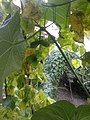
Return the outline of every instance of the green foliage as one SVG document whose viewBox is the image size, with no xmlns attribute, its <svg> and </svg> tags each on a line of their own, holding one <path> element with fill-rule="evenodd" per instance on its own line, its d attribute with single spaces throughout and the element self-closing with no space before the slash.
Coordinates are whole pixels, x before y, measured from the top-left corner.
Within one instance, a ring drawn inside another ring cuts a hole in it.
<svg viewBox="0 0 90 120">
<path fill-rule="evenodd" d="M 5 80 L 5 77 L 11 74 L 11 72 L 12 72 L 20 68 L 22 63 L 23 57 L 22 57 L 24 49 L 25 48 L 23 43 L 21 42 L 23 39 L 23 38 L 20 32 L 20 17 L 18 12 L 15 12 L 17 13 L 13 16 L 12 16 L 4 22 L 5 23 L 1 26 L 0 31 L 0 80 L 1 82 L 4 78 Z"/>
<path fill-rule="evenodd" d="M 39 109 L 48 105 L 56 101 L 54 101 L 54 100 L 49 97 L 46 96 L 44 92 L 39 85 L 39 84 L 43 83 L 45 78 L 44 79 L 44 75 L 42 71 L 42 65 L 38 64 L 36 70 L 34 65 L 33 67 L 32 65 L 32 69 L 34 67 L 33 71 L 30 71 L 31 73 L 29 77 L 30 77 L 30 79 L 26 77 L 25 79 L 25 73 L 24 73 L 26 69 L 24 68 L 22 69 L 23 71 L 16 72 L 11 75 L 7 78 L 6 79 L 5 87 L 6 98 L 3 99 L 2 103 L 3 107 L 5 107 L 14 110 L 10 112 L 16 111 L 15 110 L 18 108 L 19 109 L 21 118 L 26 117 L 28 119 L 30 119 L 33 113 L 34 112 Z M 17 111 L 16 112 L 16 114 L 18 114 Z"/>
<path fill-rule="evenodd" d="M 68 74 L 68 78 L 69 78 L 73 77 L 74 79 L 74 76 L 70 70 L 70 69 L 67 64 L 61 53 L 57 50 L 53 50 L 47 57 L 44 63 L 44 68 L 46 76 L 48 81 L 44 84 L 44 89 L 46 93 L 52 97 L 56 98 L 55 97 L 56 91 L 58 87 L 58 84 L 63 73 L 66 72 Z M 80 57 L 79 56 L 72 52 L 67 51 L 65 50 L 64 52 L 70 62 L 70 64 L 75 57 L 76 59 Z M 75 68 L 77 65 L 78 64 L 74 64 Z"/>
<path fill-rule="evenodd" d="M 62 50 L 66 50 L 71 51 L 65 54 L 69 62 L 73 63 L 74 68 L 77 68 L 81 66 L 89 70 L 88 66 L 89 62 L 89 53 L 85 53 L 84 45 L 81 46 L 77 45 L 75 41 L 83 43 L 84 34 L 84 30 L 89 31 L 90 24 L 90 3 L 86 0 L 82 0 L 82 3 L 80 0 L 76 1 L 58 0 L 48 0 L 48 4 L 43 2 L 35 0 L 25 0 L 25 4 L 21 4 L 21 8 L 14 5 L 12 0 L 0 0 L 0 25 L 1 23 L 0 30 L 0 88 L 4 82 L 5 91 L 5 97 L 1 104 L 5 107 L 0 106 L 0 119 L 11 120 L 31 119 L 33 113 L 39 109 L 51 104 L 55 101 L 46 95 L 44 92 L 48 88 L 52 87 L 55 83 L 57 78 L 58 80 L 61 73 L 62 74 L 65 70 L 68 71 L 67 63 L 63 57 L 60 53 L 51 53 L 51 57 L 49 61 L 48 57 L 47 57 L 53 43 L 52 39 L 49 37 L 51 36 L 46 30 L 45 24 L 50 20 L 57 25 L 60 30 L 58 41 L 60 43 Z M 51 115 L 51 119 L 55 119 L 57 120 L 62 118 L 67 120 L 68 119 L 72 119 L 72 115 L 75 114 L 76 119 L 79 120 L 78 115 L 82 120 L 89 119 L 90 116 L 83 114 L 84 111 L 79 113 L 81 106 L 77 111 L 74 106 L 69 103 L 65 102 L 59 102 L 47 107 L 46 107 L 47 111 L 46 110 L 44 115 L 40 112 L 44 117 L 43 119 L 48 119 Z M 83 65 L 77 63 L 78 57 L 74 56 L 75 59 L 72 60 L 71 52 L 75 52 L 79 54 L 82 58 Z M 47 86 L 45 88 L 41 86 L 46 82 L 45 72 L 46 72 L 46 77 L 48 73 L 48 75 L 52 86 Z M 90 78 L 89 72 L 85 71 L 84 69 L 80 69 L 79 73 L 77 69 L 76 72 L 81 74 L 85 72 L 83 78 L 87 76 L 87 79 Z M 32 119 L 39 119 L 37 114 Z M 48 113 L 47 113 L 49 107 L 54 107 L 50 109 Z M 51 113 L 49 117 L 45 117 L 50 113 Z M 81 118 L 81 117 L 85 115 L 86 118 Z M 39 31 L 36 31 L 36 25 Z M 44 64 L 46 59 L 47 64 L 42 65 Z M 74 114 L 74 110 L 79 112 L 75 113 Z M 55 115 L 52 114 L 55 110 Z M 72 16 L 70 13 L 72 10 Z M 62 107 L 58 107 L 59 104 Z M 62 109 L 64 112 L 66 113 L 62 113 Z M 45 71 L 43 70 L 45 66 Z M 68 26 L 71 25 L 71 28 Z M 84 109 L 82 106 L 82 110 Z M 87 110 L 87 106 L 85 109 Z M 73 109 L 73 111 L 69 110 Z M 39 110 L 42 111 L 43 109 Z M 44 36 L 47 35 L 47 37 Z M 4 81 L 5 79 L 5 84 Z M 1 94 L 0 97 L 1 99 Z M 85 113 L 88 114 L 90 113 Z"/>
<path fill-rule="evenodd" d="M 21 20 L 21 24 L 23 31 L 24 29 L 25 34 L 27 34 L 34 31 L 34 26 L 35 28 L 34 24 L 33 20 L 32 20 L 25 18 L 22 17 Z"/>
<path fill-rule="evenodd" d="M 76 108 L 74 105 L 66 101 L 59 101 L 55 103 L 39 110 L 34 114 L 31 120 L 49 120 L 47 119 L 52 120 L 72 120 L 70 119 L 75 120 L 89 120 L 90 118 L 90 105 L 83 105 Z"/>
<path fill-rule="evenodd" d="M 86 52 L 83 56 L 82 58 L 83 66 L 85 66 L 90 67 L 90 52 Z"/>
<path fill-rule="evenodd" d="M 84 30 L 88 30 L 86 31 L 90 30 L 90 23 L 89 25 L 90 21 L 90 12 L 89 14 L 90 8 L 90 3 L 86 0 L 81 0 L 83 1 L 77 0 L 76 2 L 72 4 L 72 11 L 76 10 L 78 13 L 82 13 L 82 15 L 84 15 L 82 19 L 82 23 L 84 28 L 86 29 Z"/>
<path fill-rule="evenodd" d="M 63 27 L 66 27 L 68 23 L 67 15 L 69 14 L 69 4 L 70 6 L 69 2 L 68 4 L 65 4 L 64 3 L 68 3 L 67 2 L 66 0 L 48 0 L 48 3 L 45 4 L 45 2 L 42 7 L 43 7 L 43 12 L 44 14 L 43 15 L 45 16 L 46 20 L 52 21 L 57 23 L 59 25 Z M 64 5 L 63 5 L 61 4 L 64 4 Z"/>
<path fill-rule="evenodd" d="M 60 52 L 57 50 L 53 50 L 47 57 L 44 63 L 44 70 L 48 81 L 46 81 L 46 82 L 43 87 L 44 87 L 44 91 L 45 91 L 47 95 L 49 95 L 54 98 L 56 99 L 57 90 L 59 86 L 60 79 L 61 79 L 64 72 L 66 72 L 67 76 L 70 81 L 73 81 L 75 77 L 70 69 L 67 64 L 67 63 Z M 83 83 L 90 92 L 89 83 L 90 78 L 89 73 L 89 69 L 83 68 L 82 65 L 82 61 L 79 55 L 78 55 L 74 52 L 72 52 L 64 50 L 64 52 L 65 54 L 72 66 L 75 71 L 80 79 L 84 82 Z M 89 60 L 89 59 L 90 58 L 86 59 Z"/>
<path fill-rule="evenodd" d="M 10 96 L 7 96 L 7 98 L 3 100 L 2 105 L 8 108 L 11 108 L 13 110 L 15 107 L 15 103 L 17 99 L 16 97 L 12 96 L 8 95 Z"/>
<path fill-rule="evenodd" d="M 13 110 L 12 110 L 9 108 L 7 108 L 0 106 L 0 119 L 3 120 L 3 119 L 6 120 L 30 120 L 30 118 L 28 118 L 24 115 L 30 113 L 30 109 L 28 108 L 27 107 L 26 111 L 21 111 L 17 108 Z"/>
<path fill-rule="evenodd" d="M 63 120 L 61 119 L 68 120 L 74 119 L 79 120 L 79 119 L 82 120 L 89 120 L 90 118 L 90 105 L 82 105 L 76 108 L 74 105 L 66 101 L 59 101 L 55 103 L 46 107 L 41 109 L 34 113 L 31 119 L 32 120 L 45 120 L 43 119 L 48 120 L 46 119 L 52 120 L 50 119 L 55 120 Z M 7 109 L 2 107 L 1 105 L 0 107 L 0 117 L 1 117 L 0 119 L 3 120 L 3 119 L 8 120 L 18 120 L 16 119 L 21 120 L 21 119 L 24 120 L 28 120 L 30 119 L 30 115 L 28 118 L 26 117 L 29 112 L 30 114 L 30 109 L 28 108 L 24 111 L 25 110 L 21 111 L 17 108 L 12 111 L 11 109 Z M 24 115 L 25 113 L 25 117 Z"/>
</svg>

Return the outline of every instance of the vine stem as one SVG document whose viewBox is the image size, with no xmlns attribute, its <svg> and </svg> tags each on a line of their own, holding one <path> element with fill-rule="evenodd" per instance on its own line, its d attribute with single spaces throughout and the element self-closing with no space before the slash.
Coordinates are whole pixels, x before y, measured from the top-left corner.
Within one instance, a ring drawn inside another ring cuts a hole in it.
<svg viewBox="0 0 90 120">
<path fill-rule="evenodd" d="M 75 2 L 77 0 L 70 0 L 70 1 L 58 4 L 50 3 L 43 3 L 42 5 L 46 7 L 57 7 L 62 6 L 68 4 L 72 2 Z"/>
<path fill-rule="evenodd" d="M 38 33 L 41 31 L 39 30 L 34 33 L 34 34 L 23 40 L 15 43 L 13 44 L 15 45 L 22 44 L 20 43 L 26 42 L 33 37 Z"/>
<path fill-rule="evenodd" d="M 86 87 L 85 87 L 80 79 L 74 70 L 66 56 L 61 48 L 59 43 L 56 42 L 58 41 L 56 41 L 54 36 L 49 33 L 43 26 L 43 28 L 39 26 L 41 29 L 42 30 L 46 32 L 51 38 L 61 53 L 68 65 L 70 69 L 75 76 L 78 81 L 83 88 L 89 98 L 90 98 L 90 95 Z"/>
</svg>

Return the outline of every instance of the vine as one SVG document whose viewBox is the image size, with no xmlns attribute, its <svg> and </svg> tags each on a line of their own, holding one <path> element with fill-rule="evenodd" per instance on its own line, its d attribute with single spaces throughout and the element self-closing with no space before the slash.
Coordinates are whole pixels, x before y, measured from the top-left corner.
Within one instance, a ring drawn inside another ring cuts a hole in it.
<svg viewBox="0 0 90 120">
<path fill-rule="evenodd" d="M 2 109 L 5 113 L 5 114 L 2 115 L 2 119 L 7 117 L 6 116 L 11 113 L 6 113 L 7 110 L 8 112 L 10 111 L 5 108 L 12 109 L 10 112 L 14 112 L 13 114 L 19 116 L 24 116 L 20 118 L 24 118 L 31 119 L 31 118 L 35 111 L 39 110 L 41 108 L 51 104 L 55 102 L 55 101 L 45 94 L 43 89 L 43 84 L 47 81 L 46 78 L 43 66 L 43 64 L 45 60 L 49 53 L 49 52 L 53 45 L 57 47 L 59 51 L 62 55 L 70 70 L 73 74 L 86 93 L 88 98 L 90 98 L 90 94 L 85 86 L 77 74 L 74 68 L 68 59 L 63 50 L 68 49 L 72 52 L 80 53 L 80 60 L 82 61 L 82 65 L 79 67 L 84 67 L 89 70 L 90 66 L 90 53 L 85 51 L 84 47 L 78 45 L 80 42 L 83 43 L 82 39 L 84 34 L 84 30 L 86 30 L 86 26 L 89 32 L 89 24 L 90 13 L 88 12 L 90 9 L 90 4 L 88 4 L 88 1 L 83 0 L 86 5 L 83 9 L 80 5 L 77 7 L 78 2 L 83 3 L 82 1 L 78 0 L 71 0 L 67 1 L 67 0 L 60 2 L 57 0 L 53 0 L 48 1 L 48 3 L 41 2 L 34 0 L 26 1 L 25 6 L 22 1 L 23 0 L 20 0 L 21 4 L 21 8 L 17 7 L 13 2 L 12 0 L 8 1 L 9 0 L 3 1 L 0 1 L 0 5 L 2 12 L 0 15 L 0 25 L 1 23 L 0 32 L 0 90 L 1 92 L 3 82 L 4 84 L 4 92 L 0 93 L 0 100 L 3 93 L 4 95 L 1 104 L 0 108 L 2 114 Z M 59 36 L 58 40 L 46 29 L 54 24 L 56 24 L 56 25 L 59 29 Z M 80 21 L 81 20 L 82 24 L 81 26 L 77 26 L 77 25 Z M 46 25 L 48 21 L 52 21 L 51 22 L 47 27 Z M 73 14 L 74 19 L 71 18 Z M 76 38 L 78 43 L 77 45 L 76 43 Z M 35 29 L 37 26 L 38 30 Z M 79 35 L 78 33 L 83 33 Z M 72 14 L 70 14 L 71 10 Z M 78 14 L 78 18 L 77 20 L 77 16 Z M 2 107 L 3 105 L 5 109 Z M 72 20 L 71 22 L 70 19 L 72 19 Z M 61 44 L 64 43 L 65 41 L 65 44 Z M 68 26 L 71 25 L 71 27 Z M 58 1 L 59 3 L 56 2 Z"/>
</svg>

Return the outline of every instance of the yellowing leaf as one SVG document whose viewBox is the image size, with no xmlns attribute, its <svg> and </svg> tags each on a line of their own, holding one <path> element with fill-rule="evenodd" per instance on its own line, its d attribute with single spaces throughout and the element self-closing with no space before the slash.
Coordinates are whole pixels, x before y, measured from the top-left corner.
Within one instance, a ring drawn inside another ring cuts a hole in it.
<svg viewBox="0 0 90 120">
<path fill-rule="evenodd" d="M 34 48 L 29 48 L 31 49 L 27 49 L 25 52 L 25 58 L 26 58 L 35 54 L 35 49 Z"/>
<path fill-rule="evenodd" d="M 57 102 L 55 100 L 49 97 L 47 98 L 50 104 L 54 104 L 52 103 Z"/>
<path fill-rule="evenodd" d="M 26 106 L 25 102 L 21 101 L 19 104 L 19 107 L 21 110 L 26 108 Z"/>
<path fill-rule="evenodd" d="M 81 60 L 77 59 L 72 59 L 72 64 L 76 69 L 80 67 L 81 65 L 82 67 L 82 63 Z"/>
<path fill-rule="evenodd" d="M 38 104 L 42 103 L 46 101 L 46 96 L 42 90 L 40 90 L 37 95 L 36 94 L 35 100 Z"/>
<path fill-rule="evenodd" d="M 74 31 L 75 35 L 74 40 L 78 42 L 83 43 L 84 39 L 84 29 L 83 22 L 84 16 L 83 12 L 79 11 L 73 11 L 73 12 L 70 16 L 70 18 L 71 30 Z"/>
<path fill-rule="evenodd" d="M 37 3 L 31 0 L 27 2 L 24 8 L 23 13 L 23 17 L 28 18 L 35 20 L 39 20 L 41 17 L 41 11 Z"/>
</svg>

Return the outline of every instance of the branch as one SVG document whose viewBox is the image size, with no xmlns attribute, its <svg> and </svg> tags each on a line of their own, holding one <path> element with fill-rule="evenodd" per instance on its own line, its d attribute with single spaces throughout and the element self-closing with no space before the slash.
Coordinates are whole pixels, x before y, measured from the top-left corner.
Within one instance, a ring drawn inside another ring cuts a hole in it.
<svg viewBox="0 0 90 120">
<path fill-rule="evenodd" d="M 37 34 L 40 30 L 37 31 L 32 35 L 25 39 L 14 44 L 15 45 L 22 44 L 20 43 L 26 42 Z"/>
<path fill-rule="evenodd" d="M 72 2 L 75 2 L 77 0 L 70 0 L 70 1 L 59 4 L 49 3 L 45 3 L 47 4 L 43 3 L 42 5 L 46 7 L 57 7 L 62 6 L 68 4 Z"/>
</svg>

